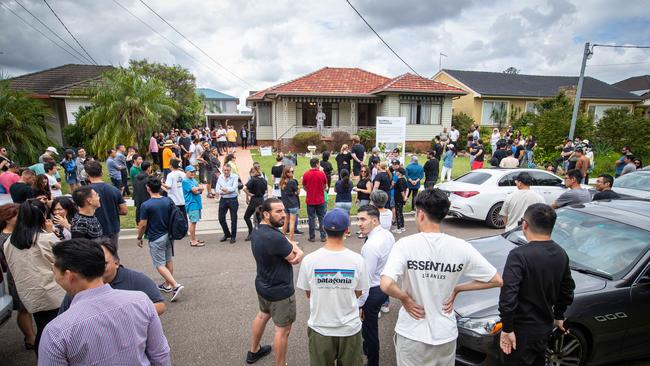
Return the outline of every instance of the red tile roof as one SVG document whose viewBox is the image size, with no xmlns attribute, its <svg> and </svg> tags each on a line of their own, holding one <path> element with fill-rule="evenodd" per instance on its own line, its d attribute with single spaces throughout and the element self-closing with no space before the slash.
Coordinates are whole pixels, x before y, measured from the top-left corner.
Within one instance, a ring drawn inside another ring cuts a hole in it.
<svg viewBox="0 0 650 366">
<path fill-rule="evenodd" d="M 399 91 L 426 92 L 456 94 L 466 94 L 465 90 L 443 83 L 439 82 L 419 76 L 410 73 L 406 73 L 390 80 L 372 91 L 372 93 L 377 93 L 389 91 Z"/>
<path fill-rule="evenodd" d="M 257 92 L 247 97 L 248 101 L 262 100 L 268 94 L 278 95 L 307 94 L 325 95 L 372 96 L 377 93 L 388 91 L 403 91 L 451 94 L 466 94 L 463 90 L 455 87 L 411 74 L 405 74 L 393 79 L 376 74 L 357 68 L 335 68 L 325 67 L 314 72 L 290 81 Z"/>
<path fill-rule="evenodd" d="M 58 89 L 62 89 L 99 77 L 102 73 L 113 69 L 113 66 L 104 66 L 86 65 L 68 64 L 53 68 L 16 77 L 9 79 L 11 87 L 14 89 L 25 90 L 30 93 L 39 95 L 64 94 L 60 92 L 52 93 Z"/>
</svg>

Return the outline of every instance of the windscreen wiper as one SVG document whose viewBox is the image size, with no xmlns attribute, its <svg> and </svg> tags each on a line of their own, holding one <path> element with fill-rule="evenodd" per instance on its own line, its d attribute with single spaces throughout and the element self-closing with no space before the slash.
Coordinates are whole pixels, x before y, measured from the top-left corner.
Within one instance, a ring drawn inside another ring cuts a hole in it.
<svg viewBox="0 0 650 366">
<path fill-rule="evenodd" d="M 609 273 L 595 269 L 591 269 L 578 266 L 574 265 L 570 265 L 570 269 L 580 273 L 593 275 L 596 276 L 611 280 L 613 279 L 611 275 Z"/>
</svg>

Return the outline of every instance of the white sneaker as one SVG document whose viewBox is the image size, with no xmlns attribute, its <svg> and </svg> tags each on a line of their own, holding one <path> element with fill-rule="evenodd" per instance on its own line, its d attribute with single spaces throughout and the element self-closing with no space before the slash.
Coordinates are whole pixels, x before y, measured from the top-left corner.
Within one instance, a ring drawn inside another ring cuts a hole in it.
<svg viewBox="0 0 650 366">
<path fill-rule="evenodd" d="M 407 229 L 403 228 L 401 230 L 402 233 L 406 232 L 406 230 Z"/>
<path fill-rule="evenodd" d="M 381 310 L 380 314 L 382 311 L 383 313 L 387 313 L 391 310 L 390 309 L 388 305 L 383 305 L 381 306 Z"/>
<path fill-rule="evenodd" d="M 401 229 L 397 228 L 390 231 L 395 234 L 400 234 L 402 233 Z"/>
<path fill-rule="evenodd" d="M 381 312 L 381 310 L 378 314 L 378 319 L 381 318 L 381 314 L 382 316 Z"/>
</svg>

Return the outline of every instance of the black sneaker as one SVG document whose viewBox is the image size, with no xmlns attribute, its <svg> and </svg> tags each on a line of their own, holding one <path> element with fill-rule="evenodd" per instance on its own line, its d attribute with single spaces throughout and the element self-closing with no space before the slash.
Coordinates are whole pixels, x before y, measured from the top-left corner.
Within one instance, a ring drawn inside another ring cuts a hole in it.
<svg viewBox="0 0 650 366">
<path fill-rule="evenodd" d="M 245 241 L 251 241 L 251 234 L 249 234 L 245 239 Z"/>
<path fill-rule="evenodd" d="M 247 364 L 252 364 L 271 353 L 272 349 L 273 348 L 269 345 L 264 345 L 266 346 L 261 346 L 259 350 L 255 353 L 248 351 L 246 359 Z"/>
<path fill-rule="evenodd" d="M 176 301 L 181 292 L 184 288 L 184 286 L 180 284 L 179 284 L 171 291 L 173 291 L 173 295 L 171 299 L 170 298 L 170 302 L 172 302 Z"/>
<path fill-rule="evenodd" d="M 308 241 L 311 242 L 315 242 L 316 241 L 315 238 L 309 238 Z"/>
<path fill-rule="evenodd" d="M 326 243 L 326 238 L 321 238 L 320 241 L 324 243 L 325 241 Z"/>
<path fill-rule="evenodd" d="M 164 282 L 158 285 L 158 289 L 162 292 L 169 293 L 171 293 L 173 290 L 171 286 L 166 286 L 166 285 Z"/>
<path fill-rule="evenodd" d="M 220 242 L 225 242 L 229 240 L 230 238 L 230 236 L 223 236 L 220 240 Z"/>
<path fill-rule="evenodd" d="M 297 235 L 302 235 L 305 233 L 299 230 L 294 230 L 294 234 Z"/>
</svg>

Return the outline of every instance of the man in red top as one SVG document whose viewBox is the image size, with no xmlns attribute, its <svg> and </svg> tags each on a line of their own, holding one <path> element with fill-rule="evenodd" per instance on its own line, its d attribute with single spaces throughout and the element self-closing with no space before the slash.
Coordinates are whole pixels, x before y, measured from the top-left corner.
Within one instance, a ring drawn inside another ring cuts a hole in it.
<svg viewBox="0 0 650 366">
<path fill-rule="evenodd" d="M 324 196 L 327 183 L 326 175 L 320 169 L 319 160 L 313 157 L 310 161 L 310 165 L 311 169 L 304 173 L 302 180 L 302 184 L 306 192 L 306 200 L 308 217 L 309 231 L 309 242 L 315 242 L 315 220 L 318 216 L 321 243 L 326 241 L 326 235 L 322 225 L 327 208 L 325 202 Z"/>
</svg>

